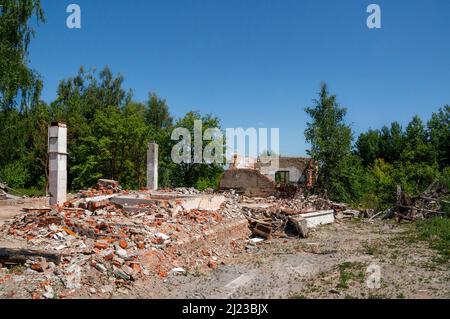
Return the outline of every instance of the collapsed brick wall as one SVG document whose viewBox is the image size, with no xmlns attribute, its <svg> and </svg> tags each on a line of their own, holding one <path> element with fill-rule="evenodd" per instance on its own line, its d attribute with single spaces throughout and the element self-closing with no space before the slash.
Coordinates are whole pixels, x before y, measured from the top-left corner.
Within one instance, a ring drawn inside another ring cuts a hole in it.
<svg viewBox="0 0 450 319">
<path fill-rule="evenodd" d="M 244 250 L 245 242 L 251 234 L 249 227 L 248 220 L 244 218 L 240 218 L 236 220 L 228 220 L 207 230 L 201 235 L 188 236 L 165 248 L 165 251 L 151 250 L 144 254 L 142 261 L 148 268 L 158 271 L 167 272 L 173 267 L 183 266 L 192 269 L 202 265 L 207 266 L 209 261 L 211 261 L 211 256 L 220 255 L 220 260 L 224 261 L 226 254 L 231 256 L 240 253 Z"/>
<path fill-rule="evenodd" d="M 250 197 L 256 196 L 257 197 L 266 197 L 274 195 L 276 191 L 276 185 L 272 180 L 255 170 L 249 169 L 232 169 L 224 172 L 220 182 L 220 190 L 229 190 L 233 189 L 240 193 Z"/>
</svg>

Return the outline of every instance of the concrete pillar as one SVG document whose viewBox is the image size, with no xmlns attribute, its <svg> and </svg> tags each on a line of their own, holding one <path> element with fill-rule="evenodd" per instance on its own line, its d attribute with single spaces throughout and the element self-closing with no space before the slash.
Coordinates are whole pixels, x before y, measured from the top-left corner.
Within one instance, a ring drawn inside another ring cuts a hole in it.
<svg viewBox="0 0 450 319">
<path fill-rule="evenodd" d="M 147 189 L 150 190 L 157 190 L 158 188 L 158 144 L 152 142 L 148 144 L 147 157 Z"/>
<path fill-rule="evenodd" d="M 48 130 L 48 143 L 49 165 L 49 183 L 50 205 L 61 205 L 66 201 L 67 189 L 67 128 L 65 124 L 61 123 L 52 123 Z"/>
</svg>

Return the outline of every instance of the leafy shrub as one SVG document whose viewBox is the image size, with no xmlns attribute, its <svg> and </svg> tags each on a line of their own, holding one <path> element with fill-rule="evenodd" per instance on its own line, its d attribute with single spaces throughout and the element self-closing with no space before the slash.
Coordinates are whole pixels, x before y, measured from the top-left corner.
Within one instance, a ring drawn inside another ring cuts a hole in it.
<svg viewBox="0 0 450 319">
<path fill-rule="evenodd" d="M 214 178 L 210 179 L 208 178 L 202 177 L 198 179 L 195 185 L 195 188 L 200 191 L 203 191 L 208 188 L 217 189 L 218 185 L 218 178 Z"/>
<path fill-rule="evenodd" d="M 9 187 L 14 188 L 23 188 L 27 181 L 29 176 L 28 171 L 24 164 L 20 161 L 16 161 L 6 165 L 0 169 L 0 180 L 8 184 Z"/>
</svg>

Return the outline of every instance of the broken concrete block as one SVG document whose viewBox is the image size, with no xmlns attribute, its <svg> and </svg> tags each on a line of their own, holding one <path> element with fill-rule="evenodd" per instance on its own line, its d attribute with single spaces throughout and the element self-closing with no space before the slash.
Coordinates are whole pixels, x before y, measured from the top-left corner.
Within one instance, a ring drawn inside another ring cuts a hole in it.
<svg viewBox="0 0 450 319">
<path fill-rule="evenodd" d="M 303 238 L 307 238 L 309 235 L 308 225 L 307 220 L 301 217 L 297 217 L 295 218 L 291 217 L 290 216 L 289 221 L 293 223 L 299 235 L 299 237 Z"/>
<path fill-rule="evenodd" d="M 313 228 L 318 226 L 321 225 L 334 223 L 335 220 L 334 215 L 334 211 L 332 210 L 325 210 L 323 211 L 311 212 L 303 214 L 300 216 L 307 220 L 307 225 L 309 228 Z"/>
</svg>

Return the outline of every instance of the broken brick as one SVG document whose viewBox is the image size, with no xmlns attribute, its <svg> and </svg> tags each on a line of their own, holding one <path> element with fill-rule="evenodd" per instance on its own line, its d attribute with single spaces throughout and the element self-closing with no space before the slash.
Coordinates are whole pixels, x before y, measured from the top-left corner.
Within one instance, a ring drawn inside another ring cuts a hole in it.
<svg viewBox="0 0 450 319">
<path fill-rule="evenodd" d="M 110 246 L 106 243 L 102 242 L 95 242 L 94 245 L 95 248 L 100 249 L 106 249 Z"/>
<path fill-rule="evenodd" d="M 217 261 L 213 260 L 210 260 L 208 264 L 208 267 L 212 269 L 216 269 L 218 266 L 218 265 Z"/>
<path fill-rule="evenodd" d="M 31 269 L 39 272 L 43 272 L 44 270 L 43 265 L 41 263 L 35 262 L 36 263 L 32 263 L 30 267 Z"/>
<path fill-rule="evenodd" d="M 119 245 L 122 249 L 126 249 L 128 246 L 127 242 L 123 239 L 122 238 L 119 242 Z"/>
</svg>

